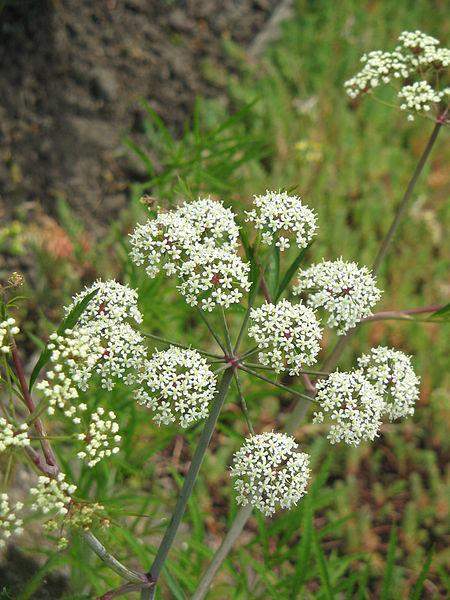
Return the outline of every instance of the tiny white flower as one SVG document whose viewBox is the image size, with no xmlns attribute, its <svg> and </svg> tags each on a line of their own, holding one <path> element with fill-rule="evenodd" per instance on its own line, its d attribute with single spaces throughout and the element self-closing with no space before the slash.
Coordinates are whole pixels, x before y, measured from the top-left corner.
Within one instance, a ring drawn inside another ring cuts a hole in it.
<svg viewBox="0 0 450 600">
<path fill-rule="evenodd" d="M 13 427 L 7 420 L 0 416 L 0 453 L 11 447 L 22 448 L 30 445 L 30 440 L 28 436 L 28 425 L 24 423 L 20 426 L 18 430 Z"/>
<path fill-rule="evenodd" d="M 250 436 L 239 450 L 234 454 L 231 475 L 234 479 L 234 487 L 237 493 L 237 502 L 242 505 L 250 504 L 268 517 L 280 508 L 290 508 L 298 504 L 299 500 L 305 495 L 310 474 L 308 454 L 298 451 L 298 445 L 292 437 L 282 433 L 269 432 Z"/>
</svg>

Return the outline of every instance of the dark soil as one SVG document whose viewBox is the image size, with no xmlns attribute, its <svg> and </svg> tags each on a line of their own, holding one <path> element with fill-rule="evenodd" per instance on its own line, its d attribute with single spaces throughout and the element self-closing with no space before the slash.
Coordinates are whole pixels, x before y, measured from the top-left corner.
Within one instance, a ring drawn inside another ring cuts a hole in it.
<svg viewBox="0 0 450 600">
<path fill-rule="evenodd" d="M 53 215 L 57 197 L 66 199 L 88 225 L 104 221 L 126 204 L 128 181 L 144 176 L 125 154 L 121 141 L 129 131 L 140 131 L 143 115 L 138 101 L 144 97 L 176 133 L 190 113 L 196 96 L 216 96 L 222 92 L 202 76 L 205 61 L 228 66 L 223 41 L 228 38 L 242 45 L 248 45 L 267 20 L 276 0 L 52 0 L 8 0 L 0 15 L 0 217 L 16 215 L 19 208 L 22 218 L 40 208 Z"/>
</svg>

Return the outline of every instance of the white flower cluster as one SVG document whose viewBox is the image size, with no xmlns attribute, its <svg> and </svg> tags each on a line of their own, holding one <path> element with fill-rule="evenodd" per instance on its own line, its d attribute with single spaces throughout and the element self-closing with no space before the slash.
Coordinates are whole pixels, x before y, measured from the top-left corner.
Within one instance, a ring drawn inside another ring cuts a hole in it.
<svg viewBox="0 0 450 600">
<path fill-rule="evenodd" d="M 172 211 L 158 214 L 156 218 L 144 224 L 138 225 L 131 236 L 132 249 L 130 255 L 136 266 L 145 265 L 147 274 L 154 278 L 162 269 L 167 276 L 176 275 L 179 279 L 178 289 L 190 305 L 198 305 L 207 310 L 211 310 L 217 305 L 225 307 L 240 300 L 244 291 L 248 291 L 250 285 L 248 281 L 249 266 L 243 262 L 236 251 L 239 231 L 232 211 L 226 208 L 220 203 L 207 198 L 184 204 Z"/>
<path fill-rule="evenodd" d="M 351 328 L 355 327 L 358 322 L 372 314 L 371 310 L 381 297 L 381 293 L 376 285 L 376 281 L 366 266 L 360 267 L 355 262 L 347 262 L 339 259 L 334 261 L 323 261 L 300 273 L 298 284 L 294 289 L 294 293 L 299 294 L 306 292 L 310 292 L 306 301 L 307 305 L 314 309 L 321 307 L 325 309 L 329 314 L 327 325 L 331 327 L 336 327 L 338 334 L 342 335 Z"/>
<path fill-rule="evenodd" d="M 11 447 L 25 447 L 30 445 L 30 440 L 28 436 L 28 425 L 24 422 L 17 431 L 13 427 L 5 418 L 0 417 L 0 453 Z"/>
<path fill-rule="evenodd" d="M 432 104 L 441 102 L 446 96 L 450 94 L 450 88 L 447 88 L 443 91 L 437 92 L 427 81 L 420 81 L 409 85 L 405 85 L 398 93 L 399 98 L 404 102 L 400 105 L 400 109 L 405 111 L 428 112 L 432 109 Z M 413 120 L 413 115 L 409 115 L 409 120 Z"/>
<path fill-rule="evenodd" d="M 259 308 L 255 308 L 250 311 L 250 326 L 248 332 L 249 336 L 254 339 L 261 351 L 258 356 L 259 360 L 263 365 L 272 367 L 276 372 L 280 372 L 288 366 L 290 375 L 295 375 L 299 373 L 303 365 L 312 365 L 315 361 L 320 349 L 321 329 L 313 310 L 301 303 L 293 304 L 283 298 L 277 305 L 267 303 Z"/>
<path fill-rule="evenodd" d="M 379 86 L 390 82 L 392 78 L 397 79 L 409 77 L 410 69 L 405 56 L 397 48 L 394 52 L 374 51 L 364 54 L 361 58 L 361 62 L 365 64 L 362 70 L 344 84 L 348 95 L 352 98 L 358 97 L 361 92 L 366 92 Z"/>
<path fill-rule="evenodd" d="M 110 456 L 119 452 L 119 447 L 116 445 L 121 441 L 121 437 L 118 433 L 119 429 L 115 414 L 112 410 L 105 414 L 104 408 L 100 407 L 92 414 L 87 433 L 77 435 L 79 440 L 86 442 L 86 449 L 82 451 L 78 452 L 77 456 L 82 459 L 88 458 L 87 463 L 88 467 L 93 467 L 104 458 Z"/>
<path fill-rule="evenodd" d="M 244 506 L 249 504 L 268 516 L 274 513 L 277 508 L 290 508 L 296 505 L 305 494 L 310 474 L 309 463 L 309 457 L 306 453 L 298 452 L 298 446 L 293 438 L 282 433 L 269 432 L 249 437 L 243 445 L 235 454 L 230 474 L 235 478 L 234 487 L 238 495 L 237 502 Z"/>
<path fill-rule="evenodd" d="M 328 415 L 332 423 L 327 437 L 333 444 L 342 441 L 350 445 L 358 446 L 362 441 L 373 441 L 378 434 L 381 426 L 381 418 L 384 407 L 383 399 L 375 387 L 366 378 L 360 370 L 352 372 L 334 372 L 326 379 L 316 382 L 317 393 L 315 399 L 319 406 L 313 417 L 313 423 L 322 423 Z"/>
<path fill-rule="evenodd" d="M 51 478 L 43 475 L 39 476 L 37 486 L 30 489 L 30 493 L 34 498 L 31 510 L 40 511 L 44 514 L 53 513 L 57 513 L 60 515 L 67 515 L 72 501 L 72 496 L 78 487 L 65 481 L 65 474 L 59 473 L 56 478 Z"/>
<path fill-rule="evenodd" d="M 266 191 L 265 195 L 259 196 L 254 196 L 254 209 L 245 213 L 248 215 L 246 220 L 255 223 L 255 228 L 261 231 L 263 243 L 270 245 L 276 240 L 275 244 L 282 251 L 290 247 L 289 234 L 295 234 L 297 247 L 302 248 L 307 247 L 314 235 L 317 228 L 317 218 L 315 212 L 303 204 L 300 197 L 289 195 L 285 192 Z"/>
<path fill-rule="evenodd" d="M 243 262 L 236 253 L 219 248 L 198 245 L 190 254 L 188 259 L 180 265 L 178 274 L 181 281 L 177 288 L 185 298 L 187 303 L 192 306 L 200 305 L 203 310 L 211 311 L 217 306 L 227 308 L 231 305 L 240 301 L 244 291 L 249 291 L 250 285 L 248 278 L 250 267 L 248 263 Z"/>
<path fill-rule="evenodd" d="M 362 93 L 372 90 L 383 84 L 388 84 L 394 79 L 402 81 L 402 86 L 398 94 L 401 104 L 400 108 L 409 112 L 408 120 L 414 120 L 413 113 L 428 113 L 434 108 L 438 111 L 449 92 L 448 88 L 440 91 L 438 85 L 439 79 L 442 79 L 441 71 L 450 65 L 450 49 L 440 47 L 440 42 L 436 39 L 419 31 L 401 33 L 398 39 L 399 44 L 393 52 L 375 51 L 363 55 L 362 60 L 364 67 L 359 73 L 345 83 L 345 87 L 349 96 L 354 99 Z M 417 76 L 419 81 L 413 81 Z"/>
<path fill-rule="evenodd" d="M 142 316 L 137 306 L 138 296 L 136 291 L 125 284 L 121 284 L 113 280 L 104 281 L 98 280 L 73 297 L 71 304 L 64 308 L 66 314 L 70 313 L 76 305 L 95 290 L 98 291 L 90 300 L 78 320 L 77 326 L 92 326 L 93 322 L 100 329 L 109 329 L 111 325 L 130 320 L 134 321 L 139 325 L 142 321 Z"/>
<path fill-rule="evenodd" d="M 358 366 L 368 380 L 375 388 L 384 401 L 383 413 L 391 420 L 405 417 L 414 413 L 414 407 L 419 395 L 419 379 L 413 370 L 410 357 L 399 351 L 380 346 L 371 350 L 369 354 L 362 355 L 358 360 Z"/>
<path fill-rule="evenodd" d="M 14 507 L 12 507 L 8 496 L 5 492 L 0 495 L 0 548 L 2 548 L 6 545 L 6 541 L 13 535 L 19 535 L 23 533 L 23 520 L 17 516 L 23 508 L 23 503 L 17 502 Z"/>
<path fill-rule="evenodd" d="M 10 317 L 0 323 L 0 351 L 5 354 L 10 352 L 10 345 L 8 339 L 9 335 L 13 336 L 18 334 L 20 330 L 15 324 L 16 322 L 14 318 Z"/>
<path fill-rule="evenodd" d="M 73 417 L 77 411 L 86 409 L 85 403 L 75 403 L 79 396 L 79 390 L 85 391 L 94 372 L 99 376 L 102 387 L 111 391 L 118 380 L 122 380 L 127 384 L 135 383 L 145 358 L 146 352 L 143 339 L 139 332 L 135 331 L 129 321 L 140 323 L 143 318 L 137 307 L 137 292 L 114 281 L 98 281 L 73 298 L 73 304 L 66 308 L 67 313 L 92 291 L 97 290 L 96 294 L 89 302 L 74 328 L 65 330 L 62 334 L 51 334 L 48 346 L 52 368 L 46 374 L 46 379 L 36 385 L 49 401 L 49 413 L 53 414 L 56 407 L 61 408 L 66 416 Z M 80 418 L 76 417 L 75 422 L 80 423 Z"/>
<path fill-rule="evenodd" d="M 188 427 L 193 423 L 207 416 L 210 402 L 214 396 L 216 388 L 216 379 L 205 359 L 195 350 L 171 347 L 164 351 L 157 351 L 148 361 L 142 377 L 143 388 L 137 390 L 136 395 L 138 402 L 153 409 L 155 421 L 159 424 L 167 424 L 178 421 L 182 427 Z"/>
<path fill-rule="evenodd" d="M 109 390 L 113 389 L 117 380 L 122 380 L 129 385 L 135 382 L 137 373 L 141 366 L 146 353 L 143 338 L 133 327 L 129 321 L 139 324 L 142 322 L 142 316 L 137 306 L 137 292 L 126 285 L 111 280 L 105 282 L 97 281 L 74 297 L 72 305 L 67 308 L 65 312 L 70 312 L 74 305 L 97 289 L 96 295 L 89 301 L 76 326 L 89 335 L 95 348 L 100 345 L 102 350 L 100 359 L 96 362 L 94 371 L 100 376 L 102 387 Z"/>
<path fill-rule="evenodd" d="M 37 384 L 37 389 L 41 391 L 49 403 L 48 412 L 54 415 L 55 407 L 61 408 L 66 416 L 73 417 L 77 411 L 87 409 L 85 404 L 76 402 L 79 396 L 79 389 L 85 389 L 94 367 L 102 355 L 103 350 L 98 341 L 92 338 L 88 328 L 83 327 L 75 330 L 66 329 L 62 335 L 56 333 L 52 334 L 47 347 L 51 352 L 49 360 L 52 364 L 52 368 L 46 372 L 46 378 Z M 80 419 L 76 417 L 74 421 L 79 423 Z"/>
</svg>

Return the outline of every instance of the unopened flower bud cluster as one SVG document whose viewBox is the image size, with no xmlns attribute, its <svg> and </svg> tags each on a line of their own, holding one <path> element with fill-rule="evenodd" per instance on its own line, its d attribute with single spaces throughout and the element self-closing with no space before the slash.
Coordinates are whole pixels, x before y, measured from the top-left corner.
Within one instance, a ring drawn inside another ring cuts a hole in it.
<svg viewBox="0 0 450 600">
<path fill-rule="evenodd" d="M 28 425 L 25 423 L 19 426 L 19 429 L 15 429 L 7 420 L 0 416 L 0 452 L 2 452 L 9 448 L 14 447 L 18 448 L 25 447 L 30 445 L 30 440 L 28 436 Z"/>
<path fill-rule="evenodd" d="M 9 336 L 13 336 L 18 334 L 20 330 L 16 325 L 16 320 L 12 317 L 10 317 L 0 323 L 0 351 L 4 354 L 9 353 L 11 349 L 10 347 Z"/>
<path fill-rule="evenodd" d="M 157 351 L 147 362 L 142 377 L 142 387 L 136 393 L 136 397 L 139 403 L 151 408 L 154 413 L 154 420 L 159 424 L 168 424 L 176 421 L 183 427 L 188 427 L 193 423 L 206 417 L 209 411 L 209 405 L 214 396 L 216 388 L 216 379 L 205 359 L 195 350 L 177 348 L 173 346 L 164 351 Z"/>
<path fill-rule="evenodd" d="M 78 435 L 78 440 L 86 442 L 85 450 L 78 452 L 77 456 L 82 459 L 87 459 L 87 463 L 88 467 L 93 467 L 104 458 L 120 452 L 118 444 L 122 437 L 118 434 L 119 428 L 114 411 L 106 412 L 101 406 L 92 415 L 87 432 Z"/>
<path fill-rule="evenodd" d="M 248 280 L 249 267 L 237 253 L 237 240 L 239 231 L 234 219 L 234 213 L 220 203 L 207 198 L 184 204 L 172 211 L 159 213 L 156 218 L 137 226 L 131 237 L 132 250 L 130 256 L 137 266 L 145 265 L 147 274 L 154 278 L 162 268 L 167 275 L 176 275 L 178 279 L 178 289 L 190 305 L 199 306 L 208 311 L 218 306 L 228 307 L 242 298 L 243 292 L 248 291 L 250 284 Z"/>
<path fill-rule="evenodd" d="M 381 296 L 381 291 L 377 288 L 375 279 L 365 266 L 361 267 L 353 262 L 347 262 L 340 259 L 333 261 L 323 261 L 303 271 L 299 275 L 298 285 L 294 289 L 294 293 L 299 294 L 309 292 L 305 303 L 313 309 L 322 308 L 329 313 L 327 323 L 328 327 L 336 327 L 338 334 L 343 334 L 350 329 L 356 326 L 358 322 L 372 314 L 372 307 L 377 303 Z"/>
<path fill-rule="evenodd" d="M 237 502 L 242 505 L 250 504 L 258 509 L 265 515 L 270 516 L 279 508 L 290 508 L 296 505 L 305 494 L 310 474 L 308 454 L 298 451 L 298 445 L 292 437 L 281 433 L 269 432 L 249 437 L 240 449 L 234 454 L 231 474 L 234 479 L 234 487 L 237 493 Z"/>
<path fill-rule="evenodd" d="M 23 508 L 23 503 L 17 501 L 13 507 L 6 492 L 0 495 L 0 549 L 4 547 L 10 538 L 15 535 L 19 535 L 23 533 L 23 519 L 18 516 Z"/>
<path fill-rule="evenodd" d="M 262 307 L 250 310 L 250 326 L 248 332 L 249 336 L 254 339 L 261 351 L 258 355 L 259 360 L 263 365 L 272 367 L 277 373 L 287 368 L 292 376 L 298 374 L 303 365 L 310 365 L 314 363 L 320 350 L 320 343 L 322 331 L 313 310 L 301 303 L 293 304 L 283 299 L 277 304 L 266 303 Z"/>
<path fill-rule="evenodd" d="M 255 196 L 253 202 L 254 208 L 246 213 L 248 221 L 253 222 L 256 229 L 262 232 L 262 242 L 268 245 L 274 243 L 282 251 L 290 247 L 290 236 L 294 233 L 296 245 L 300 248 L 306 248 L 311 241 L 317 229 L 317 216 L 310 208 L 303 204 L 300 197 L 289 195 L 285 192 L 266 191 L 265 195 Z"/>
<path fill-rule="evenodd" d="M 362 93 L 370 92 L 382 85 L 398 81 L 401 87 L 398 93 L 401 110 L 409 111 L 408 120 L 414 120 L 414 113 L 430 113 L 433 109 L 437 115 L 445 106 L 446 98 L 450 92 L 448 88 L 440 90 L 439 81 L 443 79 L 442 72 L 450 65 L 450 49 L 440 47 L 440 41 L 420 31 L 406 32 L 401 33 L 398 39 L 399 44 L 393 52 L 373 51 L 364 55 L 361 60 L 364 64 L 362 70 L 344 84 L 348 94 L 352 98 L 356 98 Z"/>
</svg>

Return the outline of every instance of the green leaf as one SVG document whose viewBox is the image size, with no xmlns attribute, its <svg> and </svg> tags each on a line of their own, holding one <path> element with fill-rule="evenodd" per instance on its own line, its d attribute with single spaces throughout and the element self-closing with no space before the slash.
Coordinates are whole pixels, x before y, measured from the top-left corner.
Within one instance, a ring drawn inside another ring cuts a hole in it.
<svg viewBox="0 0 450 600">
<path fill-rule="evenodd" d="M 312 243 L 307 247 L 302 249 L 296 257 L 288 268 L 278 288 L 278 290 L 275 296 L 275 301 L 278 301 L 284 291 L 291 281 L 294 276 L 304 257 L 308 249 L 311 247 Z"/>
<path fill-rule="evenodd" d="M 432 549 L 429 554 L 426 561 L 423 566 L 420 573 L 416 583 L 415 584 L 411 596 L 411 600 L 418 600 L 422 597 L 422 593 L 426 577 L 430 568 L 433 556 L 434 550 Z"/>
<path fill-rule="evenodd" d="M 391 592 L 393 589 L 393 580 L 395 561 L 395 556 L 397 545 L 397 531 L 395 526 L 393 526 L 391 531 L 387 555 L 387 559 L 385 568 L 385 572 L 382 585 L 381 596 L 381 600 L 389 600 L 392 596 Z"/>
<path fill-rule="evenodd" d="M 91 300 L 97 293 L 99 289 L 95 289 L 81 300 L 74 307 L 64 320 L 62 321 L 57 330 L 57 334 L 61 334 L 67 329 L 73 328 Z M 36 364 L 32 372 L 30 379 L 29 390 L 31 391 L 42 369 L 48 362 L 51 353 L 47 346 L 42 351 Z"/>
<path fill-rule="evenodd" d="M 298 549 L 295 572 L 292 581 L 292 598 L 297 598 L 299 593 L 306 581 L 306 576 L 308 572 L 308 567 L 312 545 L 313 529 L 313 497 L 309 495 L 305 497 L 303 502 L 302 523 L 302 532 L 300 542 Z"/>
<path fill-rule="evenodd" d="M 269 263 L 266 272 L 265 276 L 267 285 L 271 298 L 274 299 L 277 294 L 279 280 L 280 266 L 280 252 L 279 247 L 274 245 L 271 249 Z"/>
<path fill-rule="evenodd" d="M 435 312 L 431 315 L 430 315 L 429 319 L 438 319 L 442 321 L 450 321 L 450 303 L 448 303 L 440 309 Z"/>
<path fill-rule="evenodd" d="M 314 547 L 316 558 L 318 565 L 320 578 L 324 587 L 325 595 L 328 600 L 334 600 L 334 594 L 331 585 L 329 573 L 327 563 L 322 549 L 319 542 L 318 537 L 315 532 L 313 533 Z"/>
</svg>

